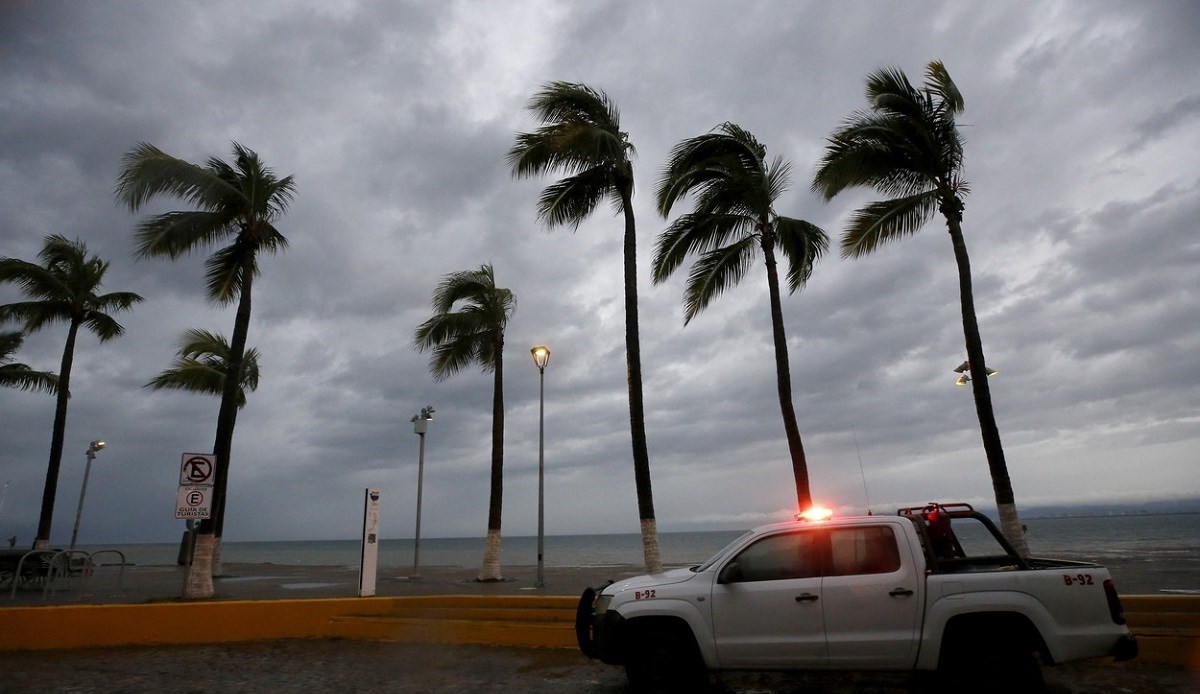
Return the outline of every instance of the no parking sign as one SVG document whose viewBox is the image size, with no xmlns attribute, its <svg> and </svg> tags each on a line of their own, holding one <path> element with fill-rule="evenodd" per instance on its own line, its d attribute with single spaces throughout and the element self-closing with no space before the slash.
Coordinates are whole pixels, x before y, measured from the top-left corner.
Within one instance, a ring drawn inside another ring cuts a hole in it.
<svg viewBox="0 0 1200 694">
<path fill-rule="evenodd" d="M 175 506 L 175 518 L 190 520 L 211 518 L 215 463 L 215 456 L 210 454 L 184 453 L 182 457 L 179 486 Z"/>
</svg>

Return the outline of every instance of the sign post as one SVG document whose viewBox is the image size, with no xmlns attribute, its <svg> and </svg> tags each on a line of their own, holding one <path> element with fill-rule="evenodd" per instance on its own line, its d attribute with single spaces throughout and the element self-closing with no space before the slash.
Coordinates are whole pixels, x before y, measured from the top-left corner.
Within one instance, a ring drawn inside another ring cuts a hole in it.
<svg viewBox="0 0 1200 694">
<path fill-rule="evenodd" d="M 210 454 L 183 453 L 182 457 L 180 476 L 175 508 L 175 518 L 189 520 L 206 519 L 211 517 L 212 501 L 215 478 L 215 456 Z"/>
<path fill-rule="evenodd" d="M 191 569 L 197 519 L 209 519 L 211 515 L 215 475 L 216 456 L 211 454 L 182 453 L 179 483 L 175 505 L 175 518 L 187 520 L 186 560 L 185 565 L 183 591 L 186 594 L 188 576 Z"/>
<path fill-rule="evenodd" d="M 365 489 L 362 540 L 360 560 L 358 595 L 362 597 L 374 596 L 376 589 L 380 492 L 376 489 Z"/>
</svg>

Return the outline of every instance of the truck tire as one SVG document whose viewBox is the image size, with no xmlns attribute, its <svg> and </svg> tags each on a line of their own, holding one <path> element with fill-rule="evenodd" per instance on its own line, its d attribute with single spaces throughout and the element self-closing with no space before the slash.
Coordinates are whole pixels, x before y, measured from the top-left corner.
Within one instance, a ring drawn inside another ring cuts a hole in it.
<svg viewBox="0 0 1200 694">
<path fill-rule="evenodd" d="M 634 692 L 702 692 L 707 690 L 709 683 L 706 669 L 692 635 L 685 625 L 661 623 L 643 626 L 630 624 L 630 637 L 625 663 L 626 675 Z"/>
<path fill-rule="evenodd" d="M 943 692 L 1046 692 L 1041 665 L 1035 654 L 1036 645 L 1030 632 L 1033 627 L 1007 618 L 998 621 L 990 619 L 985 621 L 958 624 L 954 630 L 948 628 L 939 664 L 938 680 Z"/>
<path fill-rule="evenodd" d="M 593 616 L 592 605 L 595 599 L 597 591 L 589 586 L 582 593 L 576 608 L 575 621 L 575 631 L 579 648 L 582 653 L 589 658 L 596 658 L 596 646 L 593 628 Z"/>
</svg>

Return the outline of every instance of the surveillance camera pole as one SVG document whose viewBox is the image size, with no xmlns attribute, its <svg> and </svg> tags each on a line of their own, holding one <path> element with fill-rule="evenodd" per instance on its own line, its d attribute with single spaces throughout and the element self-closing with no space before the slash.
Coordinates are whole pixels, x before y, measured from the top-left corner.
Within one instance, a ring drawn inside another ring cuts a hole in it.
<svg viewBox="0 0 1200 694">
<path fill-rule="evenodd" d="M 100 450 L 106 445 L 104 441 L 100 440 L 93 440 L 86 452 L 87 463 L 86 464 L 77 511 L 70 546 L 71 551 L 75 549 L 85 495 L 90 472 L 90 467 L 92 462 L 95 458 L 95 453 Z"/>
<path fill-rule="evenodd" d="M 433 419 L 434 408 L 430 406 L 425 406 L 418 415 L 414 415 L 411 420 L 414 426 L 414 432 L 418 434 L 420 440 L 419 447 L 418 488 L 415 532 L 414 541 L 414 552 L 413 569 L 411 578 L 419 578 L 419 561 L 421 522 L 424 460 L 425 454 L 425 436 L 429 422 Z"/>
</svg>

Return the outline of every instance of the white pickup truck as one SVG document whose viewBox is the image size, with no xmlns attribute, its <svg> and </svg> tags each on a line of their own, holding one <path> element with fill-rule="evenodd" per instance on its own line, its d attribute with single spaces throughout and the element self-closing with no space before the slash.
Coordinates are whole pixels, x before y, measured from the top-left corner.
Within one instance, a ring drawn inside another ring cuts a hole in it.
<svg viewBox="0 0 1200 694">
<path fill-rule="evenodd" d="M 735 669 L 772 670 L 788 669 L 901 670 L 933 671 L 961 692 L 997 687 L 1026 692 L 1041 685 L 1041 665 L 1102 656 L 1123 660 L 1135 657 L 1138 646 L 1127 628 L 1114 583 L 1105 567 L 1092 563 L 1019 557 L 988 517 L 963 504 L 934 504 L 900 510 L 896 516 L 829 517 L 766 525 L 747 532 L 701 565 L 628 579 L 583 592 L 577 612 L 576 631 L 582 653 L 610 664 L 623 664 L 633 686 L 683 691 L 704 685 L 709 671 Z"/>
</svg>

